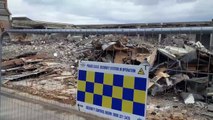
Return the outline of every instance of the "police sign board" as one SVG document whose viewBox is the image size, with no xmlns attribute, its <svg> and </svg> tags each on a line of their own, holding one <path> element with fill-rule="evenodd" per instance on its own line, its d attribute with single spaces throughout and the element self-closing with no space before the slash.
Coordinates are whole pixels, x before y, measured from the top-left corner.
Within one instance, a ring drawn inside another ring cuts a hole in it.
<svg viewBox="0 0 213 120">
<path fill-rule="evenodd" d="M 146 104 L 147 94 L 148 78 L 149 64 L 142 64 L 138 66 L 134 65 L 129 65 L 108 63 L 81 61 L 79 64 L 78 77 L 77 101 L 78 109 L 84 112 L 112 119 L 125 120 L 145 120 L 146 114 Z"/>
</svg>

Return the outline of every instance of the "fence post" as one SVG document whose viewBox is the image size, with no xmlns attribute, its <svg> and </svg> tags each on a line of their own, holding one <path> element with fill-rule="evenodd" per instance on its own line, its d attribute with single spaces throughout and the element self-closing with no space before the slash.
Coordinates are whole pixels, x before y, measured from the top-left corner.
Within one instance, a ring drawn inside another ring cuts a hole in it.
<svg viewBox="0 0 213 120">
<path fill-rule="evenodd" d="M 2 72 L 2 46 L 3 34 L 5 33 L 1 33 L 0 36 L 0 71 L 1 69 L 0 76 L 0 109 L 1 107 L 1 93 L 2 79 L 2 74 L 1 76 Z"/>
<path fill-rule="evenodd" d="M 4 35 L 8 32 L 5 31 L 1 33 L 0 36 L 0 71 L 1 69 L 0 74 L 0 109 L 1 107 L 1 94 L 2 80 L 2 52 L 3 54 L 2 48 L 3 44 L 2 46 L 3 40 Z"/>
</svg>

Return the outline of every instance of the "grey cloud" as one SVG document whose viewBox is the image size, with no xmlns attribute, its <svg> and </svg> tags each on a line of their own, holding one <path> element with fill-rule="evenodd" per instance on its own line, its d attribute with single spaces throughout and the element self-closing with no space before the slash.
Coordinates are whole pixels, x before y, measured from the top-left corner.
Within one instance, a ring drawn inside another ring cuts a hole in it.
<svg viewBox="0 0 213 120">
<path fill-rule="evenodd" d="M 136 5 L 144 5 L 151 6 L 149 5 L 153 6 L 151 5 L 156 5 L 168 3 L 176 4 L 177 3 L 183 3 L 194 2 L 198 0 L 124 0 L 126 1 L 132 2 Z M 122 1 L 123 1 L 123 0 L 119 0 Z"/>
<path fill-rule="evenodd" d="M 64 0 L 22 0 L 25 2 L 32 5 L 34 4 L 35 5 L 57 5 L 63 3 Z"/>
<path fill-rule="evenodd" d="M 187 3 L 192 2 L 196 2 L 198 0 L 177 0 L 177 3 Z"/>
<path fill-rule="evenodd" d="M 135 4 L 136 5 L 147 5 L 147 6 L 151 5 L 155 5 L 159 4 L 160 0 L 119 0 L 117 1 L 124 2 L 130 2 Z"/>
<path fill-rule="evenodd" d="M 28 16 L 34 19 L 41 20 L 55 21 L 64 22 L 68 22 L 77 24 L 102 23 L 129 23 L 154 22 L 179 21 L 189 21 L 204 20 L 208 20 L 212 19 L 213 13 L 212 14 L 213 8 L 213 0 L 207 0 L 205 1 L 201 0 L 8 0 L 11 1 L 16 1 L 16 3 L 10 2 L 9 3 L 11 7 L 11 11 L 14 15 L 19 14 L 23 14 Z"/>
</svg>

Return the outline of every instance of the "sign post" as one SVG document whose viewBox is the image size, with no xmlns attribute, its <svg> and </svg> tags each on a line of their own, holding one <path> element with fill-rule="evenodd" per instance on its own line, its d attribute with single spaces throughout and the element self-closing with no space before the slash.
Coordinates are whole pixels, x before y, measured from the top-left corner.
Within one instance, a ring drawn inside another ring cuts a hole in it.
<svg viewBox="0 0 213 120">
<path fill-rule="evenodd" d="M 146 116 L 146 110 L 147 92 L 148 82 L 149 64 L 142 64 L 137 66 L 135 65 L 129 65 L 108 63 L 81 61 L 79 64 L 78 79 L 77 102 L 78 109 L 83 112 L 93 114 L 98 116 L 112 119 L 125 120 L 145 120 Z"/>
</svg>

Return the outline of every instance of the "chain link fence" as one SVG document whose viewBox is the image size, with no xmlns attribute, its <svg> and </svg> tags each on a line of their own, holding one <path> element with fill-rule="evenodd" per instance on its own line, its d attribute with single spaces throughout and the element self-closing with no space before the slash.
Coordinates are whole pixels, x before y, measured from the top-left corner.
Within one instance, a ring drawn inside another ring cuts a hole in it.
<svg viewBox="0 0 213 120">
<path fill-rule="evenodd" d="M 147 119 L 153 120 L 156 119 L 176 120 L 183 119 L 206 119 L 210 118 L 208 110 L 213 102 L 212 94 L 213 66 L 213 52 L 211 51 L 213 27 L 188 27 L 184 28 L 154 28 L 132 29 L 97 29 L 49 30 L 45 29 L 41 30 L 9 30 L 2 34 L 1 55 L 1 79 L 0 86 L 1 90 L 0 99 L 0 120 L 44 120 L 48 119 L 59 120 L 74 120 L 105 119 L 103 118 L 82 113 L 77 109 L 76 104 L 77 72 L 78 64 L 79 60 L 139 65 L 143 62 L 147 62 L 151 65 L 149 80 L 149 94 L 147 112 Z"/>
</svg>

